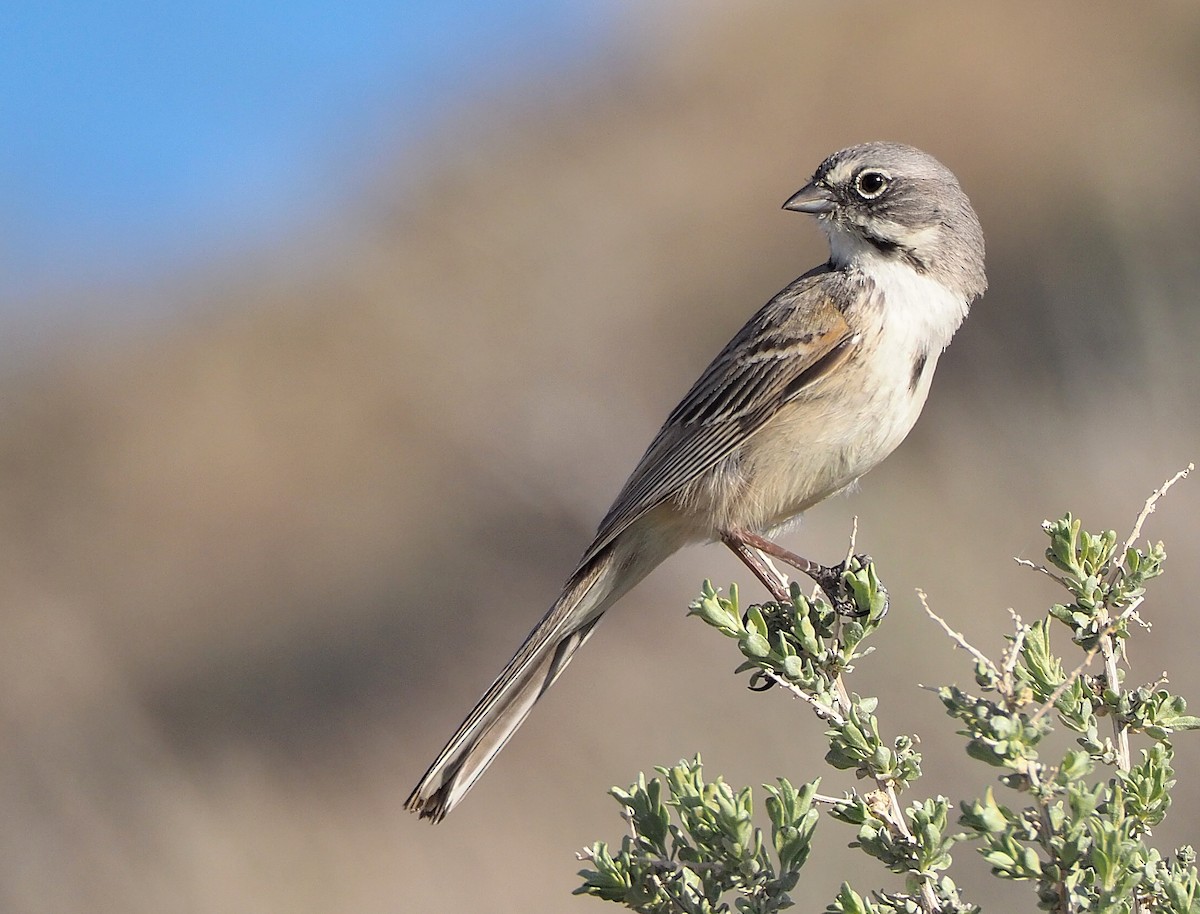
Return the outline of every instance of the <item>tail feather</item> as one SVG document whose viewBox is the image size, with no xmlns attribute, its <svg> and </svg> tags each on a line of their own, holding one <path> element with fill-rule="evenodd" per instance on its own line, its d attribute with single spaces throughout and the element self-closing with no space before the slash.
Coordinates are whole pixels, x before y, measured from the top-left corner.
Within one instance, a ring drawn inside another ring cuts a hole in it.
<svg viewBox="0 0 1200 914">
<path fill-rule="evenodd" d="M 619 569 L 607 551 L 583 566 L 568 582 L 561 595 L 485 693 L 406 800 L 405 807 L 424 818 L 440 821 L 464 796 L 525 719 L 535 703 L 554 682 L 591 633 L 605 610 L 643 575 L 629 575 L 629 569 Z"/>
</svg>

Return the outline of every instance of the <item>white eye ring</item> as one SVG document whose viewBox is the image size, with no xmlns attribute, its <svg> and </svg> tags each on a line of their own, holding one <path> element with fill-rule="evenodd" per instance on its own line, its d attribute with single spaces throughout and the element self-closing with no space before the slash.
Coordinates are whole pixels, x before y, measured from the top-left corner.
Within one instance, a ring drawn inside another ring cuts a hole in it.
<svg viewBox="0 0 1200 914">
<path fill-rule="evenodd" d="M 891 182 L 891 176 L 882 170 L 876 169 L 865 169 L 856 176 L 854 184 L 856 193 L 865 200 L 872 200 L 878 198 L 887 190 Z"/>
</svg>

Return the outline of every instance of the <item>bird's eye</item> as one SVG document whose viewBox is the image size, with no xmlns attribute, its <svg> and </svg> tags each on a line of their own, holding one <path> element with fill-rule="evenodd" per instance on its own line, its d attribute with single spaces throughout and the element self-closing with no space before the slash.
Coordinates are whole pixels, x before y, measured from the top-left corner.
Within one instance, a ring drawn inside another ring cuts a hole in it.
<svg viewBox="0 0 1200 914">
<path fill-rule="evenodd" d="M 855 188 L 859 196 L 867 200 L 871 200 L 877 198 L 886 190 L 890 183 L 890 178 L 886 173 L 876 170 L 865 170 L 858 175 L 855 180 Z"/>
</svg>

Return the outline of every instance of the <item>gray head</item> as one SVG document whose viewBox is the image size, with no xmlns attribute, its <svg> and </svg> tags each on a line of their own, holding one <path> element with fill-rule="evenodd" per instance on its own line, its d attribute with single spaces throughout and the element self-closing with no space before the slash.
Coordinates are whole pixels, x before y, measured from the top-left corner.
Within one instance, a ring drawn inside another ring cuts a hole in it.
<svg viewBox="0 0 1200 914">
<path fill-rule="evenodd" d="M 838 267 L 879 257 L 901 259 L 971 301 L 986 290 L 983 233 L 977 217 L 954 175 L 933 157 L 913 147 L 897 143 L 875 142 L 845 148 L 827 158 L 818 168 L 810 182 L 783 205 L 787 209 L 816 215 L 830 237 L 831 261 Z"/>
</svg>

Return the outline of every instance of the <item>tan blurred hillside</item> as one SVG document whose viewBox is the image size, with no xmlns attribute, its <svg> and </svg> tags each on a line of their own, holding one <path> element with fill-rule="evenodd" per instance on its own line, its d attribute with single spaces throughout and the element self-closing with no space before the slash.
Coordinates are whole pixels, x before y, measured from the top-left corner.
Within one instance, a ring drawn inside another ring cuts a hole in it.
<svg viewBox="0 0 1200 914">
<path fill-rule="evenodd" d="M 804 553 L 833 557 L 843 549 L 852 513 L 894 596 L 890 632 L 857 688 L 884 691 L 887 725 L 923 735 L 929 792 L 978 790 L 986 772 L 962 782 L 952 723 L 913 681 L 969 680 L 970 669 L 919 613 L 913 587 L 984 646 L 997 647 L 1011 605 L 1030 615 L 1057 595 L 1008 558 L 1041 556 L 1040 520 L 1070 508 L 1092 525 L 1127 530 L 1148 491 L 1200 452 L 1200 8 L 1193 4 L 760 4 L 661 4 L 629 10 L 626 39 L 568 84 L 501 87 L 449 114 L 439 135 L 382 173 L 331 234 L 246 276 L 181 280 L 165 301 L 200 302 L 170 326 L 59 341 L 6 385 L 0 404 L 0 597 L 0 907 L 7 911 L 599 911 L 599 902 L 571 898 L 577 846 L 621 833 L 607 786 L 700 750 L 712 770 L 749 782 L 820 772 L 819 726 L 777 695 L 749 696 L 732 679 L 729 649 L 682 615 L 701 578 L 747 578 L 717 547 L 679 555 L 624 601 L 460 810 L 435 830 L 401 812 L 406 791 L 548 602 L 663 415 L 740 323 L 784 284 L 827 254 L 815 226 L 778 208 L 829 151 L 862 139 L 899 139 L 930 150 L 956 171 L 985 223 L 991 287 L 948 352 L 923 419 L 905 446 L 852 497 L 818 507 L 793 539 Z M 1200 700 L 1190 623 L 1200 579 L 1200 490 L 1194 480 L 1174 490 L 1145 531 L 1168 542 L 1168 575 L 1147 606 L 1155 628 L 1135 651 L 1136 672 L 1149 680 L 1168 669 L 1176 690 Z M 1194 839 L 1200 808 L 1200 746 L 1181 739 L 1179 803 L 1158 836 L 1163 846 Z M 999 895 L 964 848 L 970 890 L 1004 909 L 1033 909 L 1017 887 Z M 820 910 L 845 873 L 835 854 L 814 863 L 809 908 Z"/>
</svg>

